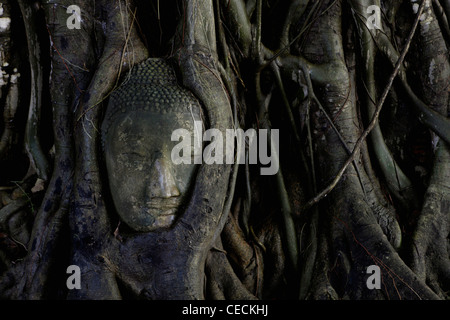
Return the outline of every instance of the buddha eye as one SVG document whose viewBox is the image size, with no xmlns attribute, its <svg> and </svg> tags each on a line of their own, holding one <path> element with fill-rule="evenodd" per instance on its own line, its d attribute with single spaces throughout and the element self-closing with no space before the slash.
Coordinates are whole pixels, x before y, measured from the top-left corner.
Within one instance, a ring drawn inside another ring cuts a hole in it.
<svg viewBox="0 0 450 320">
<path fill-rule="evenodd" d="M 125 152 L 120 155 L 124 156 L 137 158 L 141 158 L 144 159 L 145 157 L 145 156 L 137 152 L 132 151 L 130 152 Z"/>
<path fill-rule="evenodd" d="M 120 155 L 120 157 L 122 160 L 122 161 L 127 163 L 130 165 L 135 165 L 146 162 L 148 158 L 142 154 L 138 152 L 132 151 L 129 152 L 125 152 Z"/>
</svg>

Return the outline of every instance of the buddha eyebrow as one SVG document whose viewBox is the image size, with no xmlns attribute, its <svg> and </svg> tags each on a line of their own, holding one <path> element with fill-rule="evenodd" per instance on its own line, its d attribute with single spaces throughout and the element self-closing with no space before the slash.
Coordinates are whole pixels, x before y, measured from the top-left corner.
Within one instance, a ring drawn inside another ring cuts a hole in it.
<svg viewBox="0 0 450 320">
<path fill-rule="evenodd" d="M 123 151 L 121 154 L 129 154 L 135 152 L 135 153 L 148 154 L 152 154 L 156 151 L 158 151 L 154 149 L 155 144 L 149 143 L 144 141 L 145 137 L 141 136 L 138 136 L 139 139 L 134 138 L 128 139 L 126 143 L 121 147 Z M 160 151 L 162 150 L 169 149 L 169 146 L 171 142 L 170 139 L 166 141 L 168 142 L 160 145 L 158 144 Z M 142 140 L 139 143 L 138 140 Z"/>
<path fill-rule="evenodd" d="M 138 152 L 134 151 L 129 151 L 131 152 L 122 152 L 121 155 L 127 155 L 136 156 L 140 157 L 145 158 L 146 156 Z"/>
<path fill-rule="evenodd" d="M 143 152 L 148 150 L 148 144 L 141 141 L 138 142 L 139 139 L 131 138 L 129 138 L 122 146 L 123 149 L 125 153 L 129 153 L 133 151 L 136 152 L 141 151 Z"/>
</svg>

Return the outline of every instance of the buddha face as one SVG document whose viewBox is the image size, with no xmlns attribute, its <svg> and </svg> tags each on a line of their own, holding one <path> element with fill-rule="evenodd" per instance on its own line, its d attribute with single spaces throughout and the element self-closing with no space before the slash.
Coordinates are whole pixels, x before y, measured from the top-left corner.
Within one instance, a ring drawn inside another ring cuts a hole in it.
<svg viewBox="0 0 450 320">
<path fill-rule="evenodd" d="M 167 228 L 171 226 L 179 212 L 195 174 L 195 164 L 174 164 L 171 160 L 171 151 L 176 142 L 171 142 L 171 133 L 178 128 L 183 128 L 190 132 L 194 130 L 194 120 L 201 120 L 190 113 L 168 113 L 164 114 L 140 111 L 134 111 L 119 115 L 109 129 L 105 137 L 105 151 L 106 165 L 112 197 L 116 210 L 121 218 L 128 226 L 137 231 L 144 232 Z"/>
</svg>

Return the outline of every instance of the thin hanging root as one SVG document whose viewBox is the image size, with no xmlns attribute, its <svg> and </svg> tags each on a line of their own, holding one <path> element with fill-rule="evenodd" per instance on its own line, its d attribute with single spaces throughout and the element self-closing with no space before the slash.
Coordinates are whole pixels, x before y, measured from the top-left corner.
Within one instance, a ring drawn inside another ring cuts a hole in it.
<svg viewBox="0 0 450 320">
<path fill-rule="evenodd" d="M 298 243 L 292 214 L 292 210 L 285 184 L 279 160 L 279 156 L 275 147 L 271 142 L 271 129 L 269 117 L 268 106 L 270 101 L 271 95 L 264 97 L 261 88 L 260 72 L 264 66 L 264 49 L 261 40 L 262 0 L 257 0 L 256 11 L 257 17 L 256 21 L 257 21 L 255 36 L 252 42 L 252 50 L 251 50 L 253 61 L 256 61 L 259 65 L 258 71 L 256 72 L 255 77 L 256 98 L 259 106 L 258 114 L 261 127 L 268 130 L 268 141 L 270 146 L 272 161 L 276 163 L 275 167 L 279 168 L 275 176 L 280 204 L 286 239 L 287 253 L 290 262 L 294 270 L 298 271 L 298 259 L 299 255 L 298 250 Z"/>
<path fill-rule="evenodd" d="M 39 138 L 39 131 L 42 97 L 43 75 L 42 65 L 40 61 L 40 46 L 35 28 L 36 24 L 36 17 L 34 10 L 28 2 L 23 0 L 18 0 L 23 18 L 27 40 L 31 76 L 31 93 L 28 117 L 25 134 L 25 144 L 30 160 L 38 175 L 42 180 L 47 181 L 49 177 L 49 164 L 40 144 Z"/>
<path fill-rule="evenodd" d="M 441 27 L 442 32 L 448 44 L 449 46 L 450 44 L 450 29 L 448 17 L 446 15 L 442 6 L 439 2 L 438 0 L 433 0 L 433 5 L 435 9 L 436 16 L 438 20 Z"/>
<path fill-rule="evenodd" d="M 353 154 L 352 153 L 339 131 L 334 124 L 334 122 L 328 114 L 315 94 L 311 79 L 310 72 L 308 68 L 305 64 L 302 64 L 302 70 L 307 83 L 308 88 L 309 92 L 309 98 L 316 103 L 320 110 L 325 116 L 331 127 L 338 137 L 344 148 L 349 155 Z M 352 163 L 354 167 L 358 177 L 360 184 L 365 195 L 366 195 L 366 191 L 364 185 L 362 181 L 361 174 L 358 166 L 356 160 L 353 160 Z M 310 140 L 310 130 L 308 130 L 308 135 Z M 308 108 L 308 114 L 309 112 L 309 106 Z M 309 124 L 309 121 L 306 123 Z M 309 151 L 312 153 L 312 150 Z"/>
<path fill-rule="evenodd" d="M 218 41 L 222 50 L 223 60 L 224 60 L 225 68 L 227 75 L 230 71 L 230 51 L 226 41 L 225 33 L 221 19 L 221 12 L 220 7 L 219 0 L 215 0 L 215 9 L 214 7 L 215 18 L 217 26 L 217 30 L 218 36 L 217 34 Z"/>
<path fill-rule="evenodd" d="M 302 253 L 304 263 L 301 270 L 300 277 L 299 300 L 305 300 L 309 290 L 313 275 L 317 252 L 318 244 L 318 239 L 317 230 L 319 214 L 317 207 L 312 209 L 314 210 L 311 218 L 311 222 L 309 224 L 309 238 L 310 240 L 308 245 Z M 300 238 L 301 241 L 301 235 Z"/>
<path fill-rule="evenodd" d="M 304 13 L 309 3 L 309 0 L 294 0 L 296 1 L 291 1 L 285 21 L 281 33 L 280 41 L 279 45 L 280 49 L 278 51 L 286 50 L 290 46 L 286 47 L 289 42 L 289 32 L 292 24 L 300 18 Z"/>
<path fill-rule="evenodd" d="M 287 250 L 287 255 L 294 270 L 298 270 L 298 259 L 299 255 L 298 250 L 298 244 L 295 227 L 292 214 L 292 210 L 285 184 L 279 160 L 279 156 L 275 147 L 271 142 L 270 120 L 268 118 L 268 113 L 267 109 L 269 98 L 267 100 L 263 98 L 260 88 L 260 78 L 258 73 L 255 78 L 256 86 L 257 98 L 259 105 L 259 117 L 262 128 L 268 130 L 268 137 L 267 141 L 269 142 L 273 164 L 279 168 L 275 176 L 279 199 L 281 206 L 281 210 L 285 233 Z"/>
<path fill-rule="evenodd" d="M 317 0 L 314 4 L 307 17 L 305 20 L 305 25 L 302 29 L 288 44 L 278 50 L 275 54 L 271 53 L 264 66 L 264 67 L 271 63 L 284 54 L 289 51 L 289 49 L 303 34 L 305 32 L 324 14 L 334 6 L 337 2 L 337 0 L 332 1 L 322 12 L 318 11 L 322 5 L 324 0 Z M 270 51 L 265 48 L 266 52 Z"/>
<path fill-rule="evenodd" d="M 371 121 L 358 140 L 355 145 L 353 152 L 339 171 L 336 176 L 330 184 L 312 199 L 304 205 L 303 210 L 306 210 L 319 202 L 333 190 L 339 182 L 349 165 L 351 164 L 361 148 L 364 141 L 376 125 L 382 108 L 397 75 L 399 74 L 400 70 L 410 46 L 418 25 L 420 17 L 425 6 L 426 1 L 424 0 L 421 5 L 416 16 L 414 24 L 411 30 L 402 53 L 396 62 L 394 69 L 383 92 L 377 105 Z M 448 129 L 450 131 L 450 125 Z"/>
<path fill-rule="evenodd" d="M 401 84 L 412 103 L 413 108 L 417 115 L 420 122 L 421 122 L 438 135 L 445 141 L 450 144 L 450 119 L 442 115 L 435 111 L 422 101 L 413 91 L 408 82 L 406 72 L 403 65 L 400 65 L 398 73 Z M 380 50 L 392 64 L 394 67 L 399 59 L 399 54 L 392 44 L 388 37 L 382 32 L 371 33 L 371 34 L 375 42 Z M 421 12 L 423 12 L 422 8 Z"/>
<path fill-rule="evenodd" d="M 288 100 L 286 92 L 284 88 L 283 82 L 281 78 L 280 71 L 278 65 L 274 62 L 269 66 L 271 66 L 273 74 L 274 74 L 278 87 L 280 91 L 285 108 L 285 110 L 288 116 L 291 128 L 294 134 L 295 139 L 299 144 L 300 140 L 300 137 L 297 130 L 297 126 L 296 126 L 294 117 L 292 113 L 292 109 Z"/>
<path fill-rule="evenodd" d="M 289 199 L 285 185 L 283 176 L 281 172 L 281 167 L 276 174 L 277 190 L 278 188 L 279 198 L 281 203 L 281 207 L 284 225 L 286 236 L 286 244 L 288 251 L 288 255 L 291 261 L 290 261 L 295 272 L 299 271 L 298 270 L 298 259 L 299 255 L 298 250 L 298 244 L 296 232 L 294 223 L 292 215 L 292 211 Z M 272 155 L 276 154 L 275 153 L 273 147 L 272 149 Z M 278 155 L 276 155 L 277 160 L 278 162 Z"/>
<path fill-rule="evenodd" d="M 448 0 L 442 0 L 441 3 L 442 6 L 444 11 L 449 25 L 450 25 L 450 1 Z"/>
<path fill-rule="evenodd" d="M 240 220 L 242 223 L 244 230 L 245 234 L 248 235 L 249 233 L 249 221 L 251 209 L 251 203 L 252 199 L 251 188 L 250 174 L 248 149 L 246 147 L 245 166 L 245 187 L 246 185 L 245 192 L 245 198 L 243 204 L 243 211 L 241 215 L 240 216 Z"/>
<path fill-rule="evenodd" d="M 309 117 L 310 107 L 308 103 L 306 118 L 306 125 L 307 129 L 308 143 L 310 158 L 310 170 L 307 164 L 304 154 L 301 150 L 301 140 L 297 128 L 294 117 L 292 113 L 292 109 L 288 100 L 287 96 L 280 73 L 278 65 L 274 61 L 270 65 L 271 67 L 281 94 L 286 113 L 287 113 L 292 131 L 301 155 L 304 168 L 308 175 L 309 184 L 313 187 L 314 195 L 317 191 L 317 180 L 315 170 L 314 158 L 314 154 L 312 148 L 312 138 L 311 134 Z"/>
<path fill-rule="evenodd" d="M 18 107 L 19 91 L 18 78 L 17 80 L 18 75 L 16 75 L 15 81 L 11 81 L 11 83 L 6 99 L 3 115 L 4 126 L 4 130 L 2 135 L 0 139 L 0 159 L 8 152 L 12 145 L 14 136 L 12 128 L 12 124 L 14 123 L 14 118 Z"/>
<path fill-rule="evenodd" d="M 411 182 L 396 162 L 385 141 L 378 121 L 369 137 L 369 139 L 388 187 L 390 191 L 401 204 L 406 208 L 413 206 L 416 198 L 413 191 Z M 368 17 L 365 11 L 366 3 L 362 5 L 360 1 L 356 2 L 351 1 L 354 14 L 353 14 L 355 22 L 361 36 L 361 55 L 363 63 L 363 83 L 366 89 L 365 107 L 367 108 L 367 116 L 370 118 L 373 114 L 376 104 L 376 93 L 374 67 L 376 51 L 376 47 L 366 23 Z"/>
<path fill-rule="evenodd" d="M 288 116 L 290 126 L 297 144 L 297 147 L 300 153 L 301 161 L 304 170 L 306 174 L 307 184 L 308 185 L 312 186 L 313 195 L 317 193 L 317 186 L 314 162 L 312 148 L 312 143 L 310 125 L 309 120 L 309 105 L 307 111 L 307 118 L 306 123 L 308 135 L 308 143 L 310 154 L 310 160 L 311 164 L 309 168 L 307 160 L 301 145 L 301 140 L 297 128 L 290 104 L 287 97 L 282 80 L 279 65 L 275 61 L 270 64 L 272 71 L 274 75 L 279 89 L 281 93 L 286 112 Z"/>
</svg>

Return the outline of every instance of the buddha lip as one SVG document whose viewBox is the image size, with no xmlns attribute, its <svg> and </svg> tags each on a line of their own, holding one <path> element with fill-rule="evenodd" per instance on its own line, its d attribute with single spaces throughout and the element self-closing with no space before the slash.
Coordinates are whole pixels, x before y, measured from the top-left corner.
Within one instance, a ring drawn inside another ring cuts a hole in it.
<svg viewBox="0 0 450 320">
<path fill-rule="evenodd" d="M 159 216 L 168 216 L 175 215 L 176 210 L 177 206 L 147 206 L 149 207 L 145 208 L 145 212 L 149 214 L 156 213 L 158 217 Z"/>
<path fill-rule="evenodd" d="M 153 208 L 157 209 L 162 208 L 174 208 L 179 206 L 180 199 L 177 197 L 172 197 L 170 198 L 154 198 L 148 201 L 147 200 L 147 205 L 149 208 Z"/>
<path fill-rule="evenodd" d="M 170 196 L 166 197 L 154 196 L 155 197 L 150 197 L 147 201 L 147 202 L 151 202 L 155 201 L 160 202 L 173 202 L 178 201 L 180 200 L 180 196 Z"/>
<path fill-rule="evenodd" d="M 152 214 L 156 216 L 168 216 L 175 215 L 176 211 L 180 204 L 180 197 L 172 197 L 170 198 L 154 198 L 149 201 L 147 201 L 146 206 L 142 209 L 148 214 Z"/>
<path fill-rule="evenodd" d="M 168 215 L 173 214 L 176 208 L 174 207 L 148 207 L 147 210 L 158 210 L 161 214 L 162 215 Z M 164 213 L 168 211 L 171 213 Z"/>
<path fill-rule="evenodd" d="M 179 204 L 178 203 L 170 204 L 164 204 L 158 205 L 160 204 L 155 204 L 151 203 L 153 204 L 149 204 L 145 207 L 148 209 L 159 210 L 174 209 L 178 208 Z"/>
</svg>

